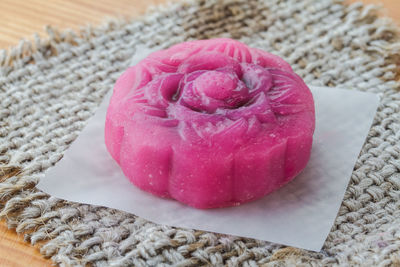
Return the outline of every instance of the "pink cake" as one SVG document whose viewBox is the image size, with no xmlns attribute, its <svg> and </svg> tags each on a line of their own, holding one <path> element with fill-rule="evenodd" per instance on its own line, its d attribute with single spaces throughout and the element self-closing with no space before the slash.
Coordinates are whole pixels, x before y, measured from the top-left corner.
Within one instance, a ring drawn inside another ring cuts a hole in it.
<svg viewBox="0 0 400 267">
<path fill-rule="evenodd" d="M 312 94 L 300 77 L 294 73 L 290 65 L 279 57 L 230 39 L 213 39 L 181 43 L 168 49 L 153 53 L 136 65 L 127 69 L 117 82 L 107 112 L 105 132 L 105 140 L 108 151 L 117 162 L 131 182 L 141 189 L 161 197 L 172 198 L 197 208 L 213 208 L 231 206 L 258 199 L 279 188 L 301 172 L 309 160 L 315 123 L 315 114 Z"/>
</svg>

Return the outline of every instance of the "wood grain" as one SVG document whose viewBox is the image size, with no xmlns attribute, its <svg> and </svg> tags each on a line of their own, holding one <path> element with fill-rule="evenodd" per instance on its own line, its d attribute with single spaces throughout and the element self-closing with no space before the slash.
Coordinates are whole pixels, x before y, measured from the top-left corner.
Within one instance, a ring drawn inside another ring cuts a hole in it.
<svg viewBox="0 0 400 267">
<path fill-rule="evenodd" d="M 132 17 L 143 13 L 149 5 L 163 3 L 168 0 L 120 0 L 116 1 L 108 0 L 100 0 L 94 1 L 86 0 L 82 1 L 76 0 L 54 0 L 50 1 L 42 0 L 0 0 L 0 49 L 9 47 L 17 44 L 20 39 L 25 39 L 32 40 L 32 34 L 36 32 L 45 37 L 44 26 L 48 24 L 60 29 L 71 28 L 69 29 L 77 30 L 82 26 L 90 24 L 96 25 L 103 21 L 106 16 L 113 16 Z M 42 257 L 39 252 L 38 246 L 31 246 L 23 241 L 23 237 L 16 234 L 14 230 L 8 230 L 4 221 L 0 221 L 0 267 L 39 266 L 51 266 L 51 261 Z M 381 10 L 383 15 L 391 17 L 400 25 L 400 0 L 364 0 L 361 2 L 370 3 L 381 4 L 387 9 Z M 354 2 L 357 0 L 348 0 L 348 2 Z"/>
<path fill-rule="evenodd" d="M 8 229 L 5 224 L 4 221 L 0 221 L 0 267 L 10 267 L 41 266 L 45 267 L 47 266 L 51 266 L 51 261 L 44 259 L 42 255 L 40 254 L 37 246 L 31 246 L 24 242 L 23 237 L 16 234 L 16 232 Z"/>
<path fill-rule="evenodd" d="M 391 18 L 399 27 L 400 23 L 400 0 L 347 0 L 346 2 L 352 3 L 353 2 L 362 2 L 366 4 L 374 4 L 381 5 L 382 9 L 379 15 Z"/>
<path fill-rule="evenodd" d="M 5 48 L 17 44 L 20 39 L 26 39 L 31 40 L 33 33 L 37 32 L 39 35 L 44 36 L 44 25 L 51 25 L 61 29 L 69 28 L 77 31 L 81 27 L 90 24 L 96 25 L 103 21 L 107 16 L 112 17 L 116 16 L 123 17 L 133 17 L 143 13 L 150 5 L 163 3 L 167 0 L 120 0 L 116 1 L 108 0 L 98 0 L 94 1 L 86 0 L 53 0 L 49 1 L 45 0 L 0 0 L 0 48 Z"/>
</svg>

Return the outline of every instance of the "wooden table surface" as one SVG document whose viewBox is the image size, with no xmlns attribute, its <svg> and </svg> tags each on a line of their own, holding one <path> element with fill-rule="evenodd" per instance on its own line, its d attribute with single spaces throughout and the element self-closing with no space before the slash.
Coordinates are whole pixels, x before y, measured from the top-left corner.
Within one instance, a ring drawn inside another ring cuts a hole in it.
<svg viewBox="0 0 400 267">
<path fill-rule="evenodd" d="M 0 0 L 0 50 L 17 44 L 20 39 L 25 39 L 32 40 L 32 34 L 36 32 L 45 37 L 44 30 L 44 25 L 49 24 L 61 29 L 71 28 L 78 31 L 80 27 L 90 24 L 97 25 L 107 16 L 118 16 L 129 17 L 136 16 L 143 13 L 149 5 L 167 2 L 167 0 L 102 0 L 94 1 L 86 0 L 82 1 L 74 0 L 54 0 L 50 1 L 42 0 Z M 0 267 L 27 266 L 51 266 L 51 261 L 42 257 L 39 252 L 38 246 L 31 246 L 23 241 L 23 235 L 17 235 L 14 230 L 8 230 L 4 221 L 0 221 Z M 382 4 L 385 8 L 382 12 L 382 15 L 392 17 L 400 26 L 400 0 L 362 0 L 362 2 Z M 357 0 L 347 0 L 354 3 Z"/>
</svg>

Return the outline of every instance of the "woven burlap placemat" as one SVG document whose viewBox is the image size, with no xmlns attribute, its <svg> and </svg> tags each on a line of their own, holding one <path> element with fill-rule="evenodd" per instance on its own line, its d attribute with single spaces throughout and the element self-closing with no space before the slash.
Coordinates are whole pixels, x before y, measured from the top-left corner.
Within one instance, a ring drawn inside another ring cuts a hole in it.
<svg viewBox="0 0 400 267">
<path fill-rule="evenodd" d="M 398 83 L 400 44 L 396 30 L 390 22 L 377 18 L 375 7 L 358 4 L 347 6 L 338 1 L 289 0 L 285 1 L 237 0 L 212 0 L 182 2 L 154 10 L 139 20 L 129 21 L 111 21 L 99 28 L 86 28 L 78 34 L 48 29 L 49 36 L 47 40 L 36 38 L 35 42 L 21 42 L 19 46 L 0 55 L 0 218 L 7 218 L 8 226 L 20 233 L 25 233 L 25 239 L 33 244 L 42 241 L 41 253 L 62 266 L 91 264 L 95 266 L 198 266 L 202 265 L 255 266 L 298 266 L 341 265 L 386 266 L 400 264 L 400 96 Z M 138 46 L 164 48 L 182 41 L 213 37 L 230 37 L 282 56 L 308 84 L 340 87 L 379 93 L 382 97 L 381 104 L 366 142 L 358 159 L 337 218 L 321 252 L 317 253 L 256 240 L 158 225 L 121 211 L 63 201 L 49 196 L 34 188 L 46 169 L 56 163 L 81 130 L 115 80 L 128 65 Z"/>
</svg>

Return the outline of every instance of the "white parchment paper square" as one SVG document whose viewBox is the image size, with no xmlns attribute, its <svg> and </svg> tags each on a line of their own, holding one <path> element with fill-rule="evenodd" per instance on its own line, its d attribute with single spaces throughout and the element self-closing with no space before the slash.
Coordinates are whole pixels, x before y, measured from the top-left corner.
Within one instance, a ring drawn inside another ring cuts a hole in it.
<svg viewBox="0 0 400 267">
<path fill-rule="evenodd" d="M 104 127 L 105 115 L 110 96 L 109 93 L 95 115 L 89 120 L 88 124 L 66 152 L 63 158 L 54 167 L 50 168 L 37 187 L 53 196 L 72 201 L 109 207 L 126 211 L 160 224 L 186 228 L 190 228 L 240 236 L 254 238 L 316 251 L 320 250 L 332 226 L 341 203 L 356 160 L 367 135 L 379 102 L 379 97 L 373 94 L 340 89 L 322 88 L 311 87 L 316 106 L 316 128 L 311 158 L 305 170 L 295 179 L 284 187 L 260 200 L 237 207 L 209 210 L 198 210 L 184 205 L 172 200 L 158 198 L 138 189 L 127 180 L 118 166 L 107 152 L 104 142 Z"/>
</svg>

